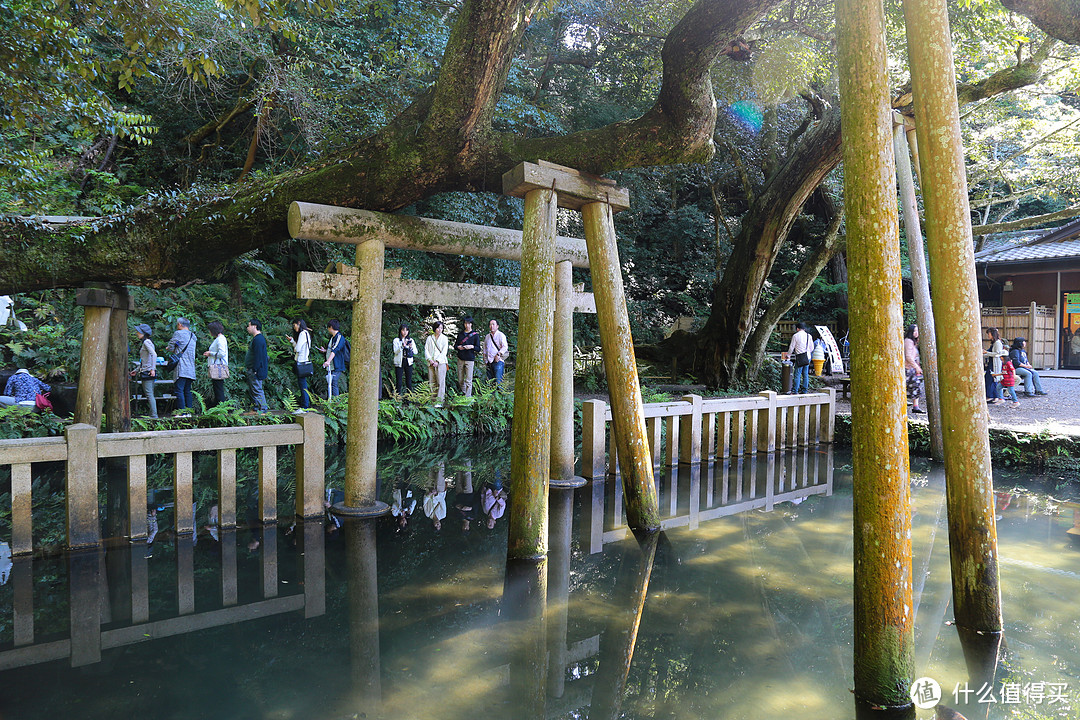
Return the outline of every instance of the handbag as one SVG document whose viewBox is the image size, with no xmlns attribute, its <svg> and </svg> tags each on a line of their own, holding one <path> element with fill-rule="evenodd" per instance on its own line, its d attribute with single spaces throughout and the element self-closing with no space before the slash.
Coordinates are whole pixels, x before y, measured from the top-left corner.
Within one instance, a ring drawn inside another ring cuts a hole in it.
<svg viewBox="0 0 1080 720">
<path fill-rule="evenodd" d="M 171 354 L 166 356 L 167 359 L 163 367 L 166 372 L 170 372 L 176 369 L 181 359 L 181 357 L 186 351 L 196 336 L 192 332 L 188 342 L 177 354 Z"/>
<path fill-rule="evenodd" d="M 228 365 L 223 363 L 219 364 L 209 364 L 209 375 L 212 380 L 224 380 L 229 378 L 230 374 Z"/>
<path fill-rule="evenodd" d="M 794 367 L 799 368 L 806 366 L 810 364 L 810 357 L 808 352 L 801 352 L 795 354 L 794 361 Z"/>
<path fill-rule="evenodd" d="M 298 378 L 306 378 L 312 376 L 314 373 L 314 368 L 313 363 L 309 361 L 303 362 L 295 362 L 295 370 Z"/>
<path fill-rule="evenodd" d="M 53 406 L 48 397 L 48 392 L 44 393 L 37 393 L 35 399 L 35 408 L 40 411 L 47 410 L 52 410 Z"/>
</svg>

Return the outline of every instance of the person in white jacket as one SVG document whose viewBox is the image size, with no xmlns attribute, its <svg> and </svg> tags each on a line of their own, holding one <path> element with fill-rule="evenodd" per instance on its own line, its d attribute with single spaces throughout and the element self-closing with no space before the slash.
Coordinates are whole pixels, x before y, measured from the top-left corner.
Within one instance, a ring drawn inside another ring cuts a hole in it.
<svg viewBox="0 0 1080 720">
<path fill-rule="evenodd" d="M 444 324 L 440 321 L 436 321 L 432 326 L 432 335 L 429 335 L 425 343 L 425 357 L 428 367 L 429 384 L 436 393 L 438 401 L 442 401 L 445 395 L 445 383 L 448 364 L 448 338 L 443 334 Z"/>
<path fill-rule="evenodd" d="M 790 342 L 787 354 L 792 360 L 794 367 L 793 387 L 791 393 L 809 392 L 809 378 L 810 356 L 813 346 L 813 341 L 803 322 L 799 322 L 795 324 L 796 330 Z"/>
<path fill-rule="evenodd" d="M 292 321 L 293 335 L 288 337 L 294 351 L 295 368 L 301 393 L 301 399 L 300 406 L 302 410 L 310 408 L 310 397 L 308 391 L 308 379 L 313 373 L 313 368 L 309 358 L 312 345 L 311 338 L 311 332 L 305 320 L 297 318 Z"/>
</svg>

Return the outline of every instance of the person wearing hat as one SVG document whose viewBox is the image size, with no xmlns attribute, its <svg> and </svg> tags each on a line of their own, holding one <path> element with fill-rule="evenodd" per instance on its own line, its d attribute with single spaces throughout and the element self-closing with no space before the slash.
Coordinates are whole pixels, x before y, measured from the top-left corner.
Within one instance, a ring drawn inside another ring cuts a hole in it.
<svg viewBox="0 0 1080 720">
<path fill-rule="evenodd" d="M 175 387 L 178 417 L 189 417 L 194 407 L 192 389 L 196 376 L 195 362 L 197 337 L 190 329 L 190 321 L 183 317 L 176 319 L 176 329 L 166 347 L 166 353 L 178 356 L 178 362 L 176 368 Z"/>
<path fill-rule="evenodd" d="M 154 392 L 156 373 L 156 347 L 150 338 L 152 334 L 152 328 L 147 324 L 143 323 L 136 326 L 135 331 L 140 342 L 139 357 L 139 364 L 137 368 L 131 371 L 131 375 L 140 382 L 149 405 L 150 417 L 156 419 L 158 416 L 156 400 Z"/>
</svg>

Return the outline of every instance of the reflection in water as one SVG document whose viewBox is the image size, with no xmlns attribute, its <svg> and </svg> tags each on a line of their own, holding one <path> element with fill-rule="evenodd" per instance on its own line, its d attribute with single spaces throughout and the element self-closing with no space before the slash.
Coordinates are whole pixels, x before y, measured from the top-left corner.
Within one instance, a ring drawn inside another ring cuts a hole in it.
<svg viewBox="0 0 1080 720">
<path fill-rule="evenodd" d="M 620 716 L 624 696 L 647 594 L 660 533 L 653 533 L 641 539 L 640 546 L 630 545 L 624 548 L 610 606 L 607 625 L 600 637 L 599 666 L 595 681 L 590 720 L 614 720 Z"/>
<path fill-rule="evenodd" d="M 841 458 L 834 479 L 832 454 L 814 449 L 774 456 L 760 455 L 656 473 L 666 531 L 643 550 L 612 511 L 618 495 L 615 481 L 550 493 L 549 562 L 506 567 L 506 522 L 488 529 L 480 496 L 483 487 L 501 488 L 507 454 L 500 445 L 468 458 L 456 444 L 448 455 L 425 464 L 410 456 L 386 468 L 386 477 L 409 478 L 418 512 L 407 532 L 396 532 L 395 518 L 346 522 L 338 530 L 319 522 L 220 533 L 218 543 L 161 533 L 149 558 L 145 544 L 109 543 L 105 549 L 56 558 L 14 558 L 0 600 L 0 718 L 112 718 L 140 712 L 167 717 L 245 718 L 382 718 L 492 720 L 504 718 L 797 718 L 804 720 L 883 716 L 852 705 L 851 486 Z M 1072 682 L 1080 675 L 1079 609 L 1080 553 L 1070 542 L 1071 514 L 1057 515 L 1033 493 L 1015 494 L 998 507 L 1009 647 L 984 637 L 958 637 L 951 621 L 948 537 L 940 472 L 919 473 L 916 462 L 912 489 L 913 597 L 916 622 L 916 673 L 939 681 L 946 703 L 969 718 L 1003 718 L 1011 708 L 953 702 L 956 684 Z M 445 463 L 443 490 L 451 516 L 438 532 L 422 512 L 422 497 L 439 482 L 438 464 Z M 1021 705 L 1030 714 L 1048 709 Z"/>
</svg>

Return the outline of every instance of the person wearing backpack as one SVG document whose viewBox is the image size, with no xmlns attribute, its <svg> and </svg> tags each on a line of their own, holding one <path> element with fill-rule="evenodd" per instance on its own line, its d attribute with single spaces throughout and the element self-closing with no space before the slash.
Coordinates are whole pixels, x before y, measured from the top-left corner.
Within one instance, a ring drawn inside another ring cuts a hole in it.
<svg viewBox="0 0 1080 720">
<path fill-rule="evenodd" d="M 328 399 L 336 395 L 340 395 L 340 378 L 346 369 L 346 364 L 350 358 L 350 350 L 348 341 L 340 331 L 340 320 L 332 319 L 327 323 L 327 328 L 330 338 L 326 346 L 319 349 L 325 353 L 325 360 L 321 367 L 327 370 L 328 380 Z"/>
</svg>

